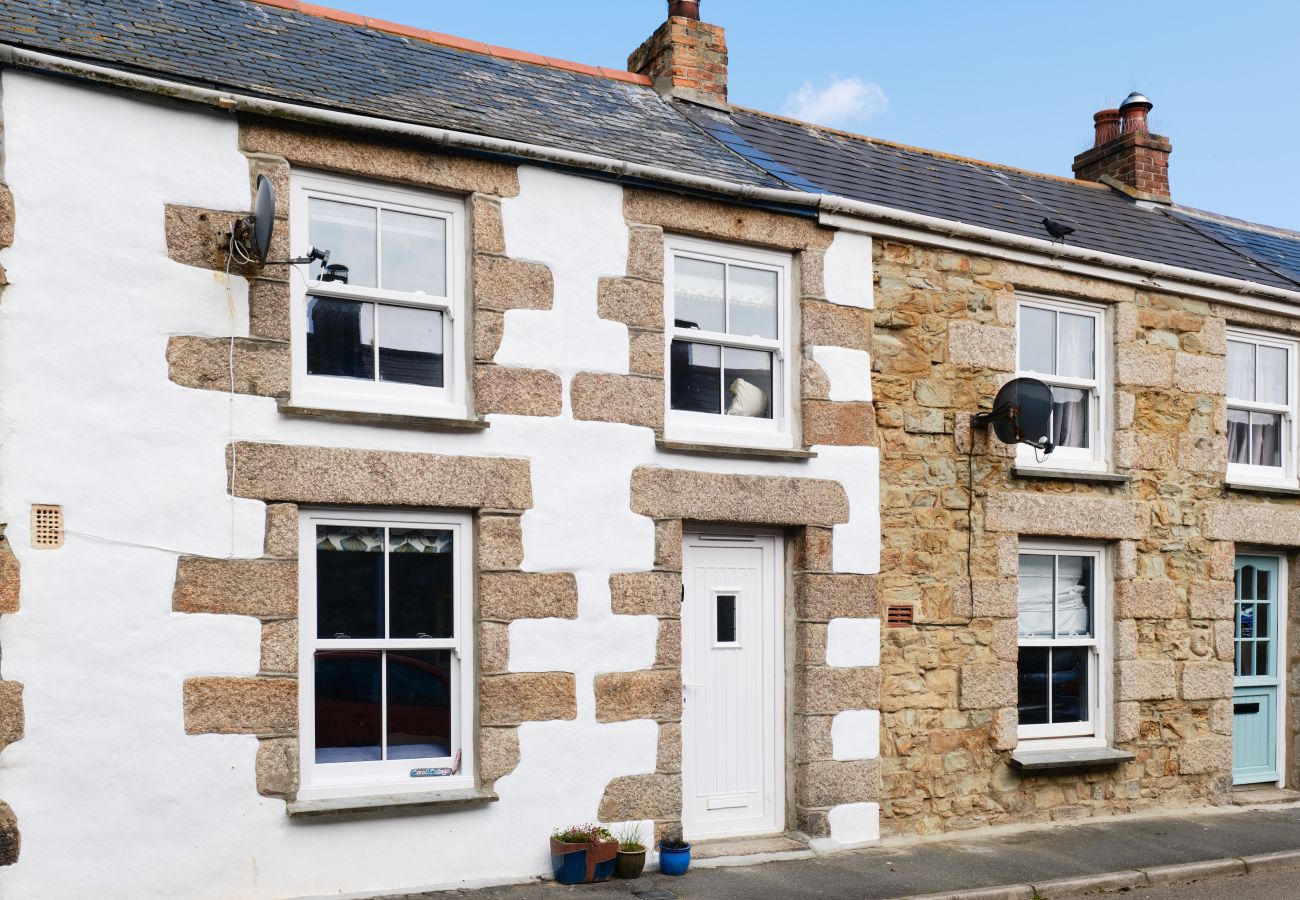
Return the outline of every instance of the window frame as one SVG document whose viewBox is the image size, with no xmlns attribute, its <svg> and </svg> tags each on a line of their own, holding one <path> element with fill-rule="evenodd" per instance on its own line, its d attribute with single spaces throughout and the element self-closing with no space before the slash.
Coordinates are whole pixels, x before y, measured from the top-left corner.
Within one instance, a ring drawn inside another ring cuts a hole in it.
<svg viewBox="0 0 1300 900">
<path fill-rule="evenodd" d="M 1016 466 L 1053 470 L 1087 472 L 1109 472 L 1111 467 L 1111 420 L 1113 404 L 1111 383 L 1109 311 L 1106 306 L 1067 299 L 1031 294 L 1019 294 L 1016 299 L 1016 377 L 1036 378 L 1050 386 L 1088 390 L 1090 422 L 1089 437 L 1091 446 L 1087 449 L 1058 447 L 1050 454 L 1040 460 L 1033 448 L 1022 444 L 1016 447 Z M 1090 379 L 1043 374 L 1021 368 L 1022 323 L 1020 314 L 1026 306 L 1053 312 L 1088 316 L 1094 319 L 1094 378 Z"/>
<path fill-rule="evenodd" d="M 1274 404 L 1257 401 L 1233 400 L 1229 394 L 1225 377 L 1225 418 L 1229 410 L 1282 414 L 1285 433 L 1283 444 L 1283 464 L 1280 468 L 1231 462 L 1230 454 L 1226 472 L 1226 480 L 1237 483 L 1294 488 L 1300 485 L 1297 466 L 1297 456 L 1300 452 L 1300 415 L 1297 410 L 1297 383 L 1300 379 L 1300 340 L 1276 333 L 1235 327 L 1229 327 L 1226 334 L 1226 341 L 1279 348 L 1287 352 L 1287 376 L 1288 404 Z M 1225 362 L 1227 357 L 1227 348 L 1225 343 Z"/>
<path fill-rule="evenodd" d="M 792 427 L 794 408 L 794 371 L 792 347 L 791 275 L 794 261 L 791 254 L 711 241 L 669 235 L 665 240 L 664 432 L 667 438 L 682 442 L 773 449 L 793 449 L 795 438 Z M 775 272 L 777 276 L 777 339 L 766 339 L 675 327 L 675 260 L 679 257 Z M 672 342 L 677 339 L 720 347 L 771 352 L 773 359 L 772 416 L 770 420 L 672 409 Z"/>
<path fill-rule="evenodd" d="M 296 257 L 306 256 L 310 250 L 308 209 L 309 199 L 316 198 L 443 219 L 446 224 L 446 297 L 310 280 L 309 267 L 290 266 L 291 404 L 298 407 L 443 418 L 468 418 L 466 372 L 464 359 L 466 271 L 465 204 L 460 199 L 427 191 L 321 173 L 295 170 L 291 173 L 290 226 L 290 253 Z M 319 296 L 438 311 L 443 314 L 443 388 L 307 374 L 306 317 L 309 296 Z M 382 266 L 382 254 L 376 251 L 376 266 Z M 382 240 L 376 216 L 377 242 Z M 331 262 L 348 263 L 338 257 Z"/>
<path fill-rule="evenodd" d="M 1018 555 L 1065 556 L 1084 556 L 1093 559 L 1092 638 L 1027 638 L 1019 635 L 1019 589 L 1017 608 L 1017 647 L 1090 647 L 1089 722 L 1037 725 L 1017 724 L 1017 737 L 1020 749 L 1079 749 L 1107 747 L 1110 727 L 1109 701 L 1112 654 L 1110 643 L 1111 591 L 1109 551 L 1105 546 L 1083 542 L 1039 541 L 1020 540 Z M 1017 704 L 1019 699 L 1019 684 L 1017 675 Z"/>
<path fill-rule="evenodd" d="M 299 801 L 465 789 L 475 787 L 475 631 L 472 572 L 473 530 L 471 517 L 465 513 L 441 511 L 410 511 L 304 508 L 299 513 L 298 695 L 300 774 Z M 331 763 L 315 762 L 315 650 L 349 648 L 361 650 L 451 650 L 453 678 L 451 721 L 453 746 L 461 753 L 460 771 L 457 775 L 413 778 L 408 772 L 415 768 L 450 766 L 455 752 L 449 757 Z M 422 528 L 453 531 L 454 636 L 450 638 L 385 638 L 337 640 L 316 638 L 316 525 Z"/>
</svg>

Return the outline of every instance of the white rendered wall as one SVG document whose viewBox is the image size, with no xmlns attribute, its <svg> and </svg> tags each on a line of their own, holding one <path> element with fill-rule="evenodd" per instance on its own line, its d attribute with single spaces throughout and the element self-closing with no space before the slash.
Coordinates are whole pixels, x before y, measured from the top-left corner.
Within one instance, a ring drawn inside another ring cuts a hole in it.
<svg viewBox="0 0 1300 900">
<path fill-rule="evenodd" d="M 720 472 L 791 474 L 788 465 L 661 454 L 649 429 L 571 419 L 567 380 L 579 370 L 626 372 L 626 328 L 596 317 L 596 278 L 624 275 L 627 239 L 618 187 L 525 167 L 520 197 L 503 202 L 508 252 L 552 267 L 557 290 L 552 311 L 509 311 L 498 362 L 551 369 L 565 378 L 565 412 L 555 419 L 496 416 L 482 433 L 443 434 L 372 428 L 281 417 L 271 399 L 186 389 L 168 381 L 165 348 L 173 334 L 247 334 L 246 283 L 168 260 L 162 214 L 166 202 L 233 210 L 248 206 L 248 168 L 231 119 L 9 71 L 3 74 L 6 174 L 16 202 L 17 239 L 0 257 L 11 281 L 0 303 L 0 492 L 13 546 L 22 564 L 22 611 L 0 620 L 4 676 L 25 683 L 26 737 L 0 755 L 0 794 L 19 816 L 23 846 L 19 864 L 0 870 L 0 896 L 46 900 L 334 896 L 526 878 L 547 869 L 546 837 L 554 826 L 593 820 L 606 782 L 618 775 L 654 771 L 657 727 L 650 721 L 596 724 L 592 686 L 595 673 L 646 667 L 654 658 L 655 622 L 651 617 L 613 617 L 607 582 L 610 572 L 651 568 L 653 523 L 629 511 L 630 472 L 646 464 Z M 578 720 L 523 725 L 520 767 L 495 785 L 501 800 L 486 807 L 387 819 L 290 824 L 281 801 L 256 795 L 253 736 L 184 734 L 180 685 L 190 675 L 256 673 L 260 627 L 252 618 L 172 613 L 171 598 L 177 554 L 260 556 L 263 504 L 226 496 L 224 452 L 232 436 L 240 440 L 530 458 L 535 504 L 523 517 L 526 570 L 577 572 L 579 618 L 512 624 L 510 668 L 577 672 Z M 851 522 L 835 528 L 835 568 L 847 572 L 876 572 L 879 564 L 878 457 L 875 448 L 821 447 L 798 474 L 840 480 L 850 495 Z M 60 551 L 30 551 L 27 512 L 32 503 L 62 503 L 69 535 Z M 836 841 L 865 841 L 876 815 L 856 804 L 831 813 Z M 866 354 L 832 367 L 832 389 L 861 393 Z M 861 269 L 841 260 L 845 278 L 860 288 Z"/>
</svg>

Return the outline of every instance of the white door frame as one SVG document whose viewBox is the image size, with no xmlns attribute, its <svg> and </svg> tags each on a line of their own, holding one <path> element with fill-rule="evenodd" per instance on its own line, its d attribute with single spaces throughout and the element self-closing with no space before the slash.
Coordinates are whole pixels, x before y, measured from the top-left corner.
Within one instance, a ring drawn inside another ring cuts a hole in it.
<svg viewBox="0 0 1300 900">
<path fill-rule="evenodd" d="M 686 839 L 720 838 L 782 833 L 786 831 L 786 710 L 785 541 L 781 531 L 754 529 L 692 527 L 683 533 L 683 608 L 682 612 L 683 752 L 683 828 Z M 723 825 L 689 821 L 693 808 L 689 799 L 696 788 L 696 772 L 692 771 L 692 755 L 699 752 L 691 727 L 691 703 L 700 703 L 703 675 L 693 672 L 692 641 L 700 640 L 697 615 L 703 614 L 704 610 L 691 604 L 697 601 L 691 550 L 764 547 L 763 570 L 759 574 L 759 582 L 771 596 L 764 598 L 762 621 L 770 628 L 762 649 L 764 674 L 772 676 L 770 684 L 765 677 L 762 690 L 771 694 L 764 697 L 766 712 L 763 734 L 768 743 L 765 778 L 771 783 L 770 803 L 764 811 L 764 822 L 756 824 L 751 818 L 730 829 Z"/>
</svg>

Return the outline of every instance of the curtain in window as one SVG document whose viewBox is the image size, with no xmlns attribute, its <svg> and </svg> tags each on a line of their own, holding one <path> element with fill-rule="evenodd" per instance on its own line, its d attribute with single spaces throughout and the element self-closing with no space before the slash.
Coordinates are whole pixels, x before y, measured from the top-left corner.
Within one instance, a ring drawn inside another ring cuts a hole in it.
<svg viewBox="0 0 1300 900">
<path fill-rule="evenodd" d="M 383 552 L 383 530 L 364 526 L 324 526 L 317 529 L 318 540 L 316 550 L 324 551 Z M 412 553 L 443 554 L 452 552 L 452 533 L 448 531 L 427 531 L 391 529 L 389 551 L 395 553 Z"/>
<path fill-rule="evenodd" d="M 1227 396 L 1231 399 L 1250 401 L 1255 401 L 1255 354 L 1253 345 L 1230 341 L 1228 345 L 1228 387 Z"/>
<path fill-rule="evenodd" d="M 1092 378 L 1095 372 L 1094 355 L 1093 319 L 1060 313 L 1058 317 L 1059 341 L 1057 367 L 1057 374 L 1070 377 Z M 1088 391 L 1054 386 L 1055 444 L 1064 447 L 1085 448 L 1089 446 Z"/>
</svg>

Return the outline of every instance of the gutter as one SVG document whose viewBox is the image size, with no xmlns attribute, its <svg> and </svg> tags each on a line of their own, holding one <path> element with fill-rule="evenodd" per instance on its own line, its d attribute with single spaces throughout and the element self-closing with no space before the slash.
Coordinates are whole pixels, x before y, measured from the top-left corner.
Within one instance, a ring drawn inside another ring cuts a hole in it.
<svg viewBox="0 0 1300 900">
<path fill-rule="evenodd" d="M 555 166 L 594 172 L 616 179 L 644 181 L 738 201 L 808 210 L 825 225 L 869 233 L 896 232 L 927 243 L 963 241 L 1006 247 L 1020 255 L 1032 255 L 1039 265 L 1044 257 L 1055 267 L 1081 270 L 1090 275 L 1128 283 L 1140 283 L 1172 292 L 1196 295 L 1274 313 L 1300 316 L 1300 286 L 1293 290 L 1028 237 L 838 196 L 750 185 L 597 155 L 452 130 L 324 109 L 195 86 L 0 44 L 0 67 L 62 75 L 227 110 L 417 141 L 439 148 L 522 159 Z"/>
</svg>

